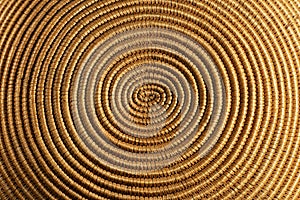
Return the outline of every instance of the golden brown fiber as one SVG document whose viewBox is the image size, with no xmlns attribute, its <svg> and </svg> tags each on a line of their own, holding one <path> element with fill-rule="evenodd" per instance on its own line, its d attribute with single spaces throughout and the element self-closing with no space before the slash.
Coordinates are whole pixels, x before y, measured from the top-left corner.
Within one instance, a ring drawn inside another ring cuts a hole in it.
<svg viewBox="0 0 300 200">
<path fill-rule="evenodd" d="M 121 0 L 48 0 L 34 1 L 0 0 L 0 199 L 232 199 L 300 199 L 300 122 L 299 113 L 300 94 L 300 2 L 296 0 L 195 0 Z"/>
</svg>

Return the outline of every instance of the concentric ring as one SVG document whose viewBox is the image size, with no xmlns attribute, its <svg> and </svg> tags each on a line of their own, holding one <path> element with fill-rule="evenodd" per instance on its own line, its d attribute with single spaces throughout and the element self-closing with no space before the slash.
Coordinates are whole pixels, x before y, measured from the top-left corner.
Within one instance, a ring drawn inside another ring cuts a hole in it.
<svg viewBox="0 0 300 200">
<path fill-rule="evenodd" d="M 1 0 L 0 5 L 0 187 L 0 199 L 300 199 L 300 126 L 299 113 L 300 53 L 300 5 L 298 1 L 275 0 L 231 1 L 216 0 L 178 1 L 164 0 L 117 0 L 27 1 Z"/>
<path fill-rule="evenodd" d="M 221 76 L 212 60 L 205 50 L 190 38 L 178 32 L 165 29 L 151 27 L 135 29 L 116 34 L 104 41 L 88 56 L 88 60 L 84 62 L 84 66 L 78 70 L 72 91 L 74 91 L 71 110 L 73 114 L 74 123 L 78 133 L 87 146 L 100 157 L 102 163 L 114 163 L 118 161 L 117 168 L 122 169 L 123 165 L 137 173 L 144 173 L 144 170 L 156 170 L 167 166 L 176 161 L 196 141 L 206 147 L 198 153 L 203 157 L 214 145 L 221 133 L 220 129 L 225 119 L 224 112 L 226 108 L 225 90 Z M 165 103 L 158 103 L 160 98 L 158 94 L 154 103 L 150 104 L 134 95 L 135 90 L 151 93 L 156 91 L 150 87 L 159 86 L 166 89 L 170 92 L 163 92 L 161 96 L 169 96 Z M 196 150 L 202 146 L 194 146 Z"/>
</svg>

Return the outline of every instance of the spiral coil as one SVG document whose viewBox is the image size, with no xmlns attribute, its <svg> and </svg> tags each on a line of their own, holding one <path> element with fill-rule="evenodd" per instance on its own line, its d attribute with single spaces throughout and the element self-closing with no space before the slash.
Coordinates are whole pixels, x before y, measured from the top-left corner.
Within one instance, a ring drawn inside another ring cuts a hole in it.
<svg viewBox="0 0 300 200">
<path fill-rule="evenodd" d="M 0 4 L 0 145 L 0 199 L 300 199 L 300 131 L 299 104 L 300 64 L 300 3 L 296 0 L 257 0 L 249 1 L 199 0 L 195 1 L 183 0 L 176 1 L 166 0 L 116 0 L 30 1 L 2 0 Z"/>
</svg>

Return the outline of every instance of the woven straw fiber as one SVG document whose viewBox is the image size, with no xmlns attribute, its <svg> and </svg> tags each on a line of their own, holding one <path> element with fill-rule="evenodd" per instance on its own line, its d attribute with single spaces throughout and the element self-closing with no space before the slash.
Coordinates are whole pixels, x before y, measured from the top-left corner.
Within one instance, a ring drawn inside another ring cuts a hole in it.
<svg viewBox="0 0 300 200">
<path fill-rule="evenodd" d="M 0 199 L 223 199 L 300 199 L 300 120 L 299 116 L 300 62 L 300 0 L 123 0 L 0 0 Z"/>
</svg>

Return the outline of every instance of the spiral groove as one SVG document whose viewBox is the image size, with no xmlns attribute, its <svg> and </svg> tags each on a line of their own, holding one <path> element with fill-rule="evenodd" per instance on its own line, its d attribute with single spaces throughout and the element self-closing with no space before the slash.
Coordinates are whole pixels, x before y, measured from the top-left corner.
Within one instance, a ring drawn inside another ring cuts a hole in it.
<svg viewBox="0 0 300 200">
<path fill-rule="evenodd" d="M 0 199 L 296 199 L 300 198 L 300 126 L 299 113 L 300 55 L 300 4 L 295 0 L 266 1 L 262 0 L 244 1 L 203 0 L 191 1 L 132 0 L 120 1 L 115 0 L 33 1 L 14 1 L 2 0 L 0 4 L 0 154 Z"/>
</svg>

